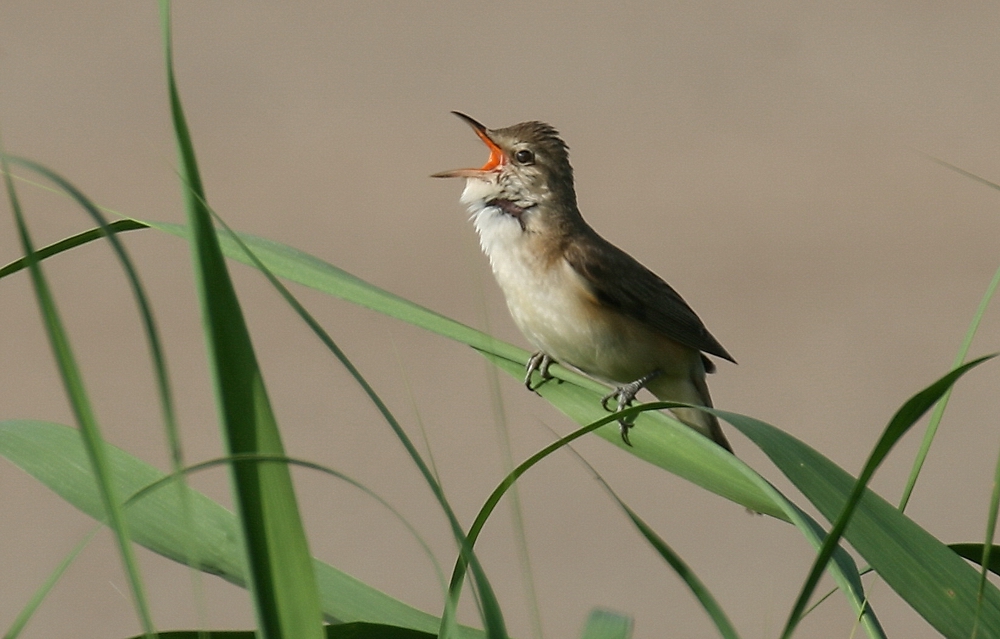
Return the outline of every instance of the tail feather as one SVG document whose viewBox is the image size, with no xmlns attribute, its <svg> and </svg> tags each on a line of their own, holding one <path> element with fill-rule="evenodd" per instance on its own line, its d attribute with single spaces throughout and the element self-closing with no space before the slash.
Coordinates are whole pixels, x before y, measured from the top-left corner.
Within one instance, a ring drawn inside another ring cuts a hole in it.
<svg viewBox="0 0 1000 639">
<path fill-rule="evenodd" d="M 681 402 L 709 407 L 714 407 L 706 384 L 704 370 L 694 370 L 688 378 L 668 377 L 659 377 L 651 381 L 646 387 L 660 400 Z M 696 409 L 677 408 L 670 410 L 678 419 L 715 442 L 732 454 L 733 450 L 726 437 L 717 418 L 713 415 Z"/>
</svg>

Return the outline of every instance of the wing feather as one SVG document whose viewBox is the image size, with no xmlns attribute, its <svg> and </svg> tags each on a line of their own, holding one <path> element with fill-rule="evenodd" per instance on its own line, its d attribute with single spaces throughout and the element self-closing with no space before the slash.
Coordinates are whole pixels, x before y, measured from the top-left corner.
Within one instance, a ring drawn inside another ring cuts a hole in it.
<svg viewBox="0 0 1000 639">
<path fill-rule="evenodd" d="M 597 300 L 671 339 L 684 345 L 736 363 L 734 359 L 707 329 L 699 317 L 675 290 L 658 276 L 627 254 L 602 238 L 590 228 L 586 236 L 569 244 L 563 254 L 570 265 L 584 280 Z"/>
</svg>

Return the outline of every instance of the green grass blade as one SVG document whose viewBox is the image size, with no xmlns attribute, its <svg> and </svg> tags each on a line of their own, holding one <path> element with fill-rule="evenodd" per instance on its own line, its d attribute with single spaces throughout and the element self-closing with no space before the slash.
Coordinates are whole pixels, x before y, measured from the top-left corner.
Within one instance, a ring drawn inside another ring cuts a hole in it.
<svg viewBox="0 0 1000 639">
<path fill-rule="evenodd" d="M 900 500 L 900 510 L 905 510 L 936 434 L 951 395 L 950 388 L 935 407 L 912 466 L 911 471 Z M 1000 284 L 1000 268 L 998 268 L 987 288 L 974 314 L 952 366 L 956 368 L 964 362 L 985 313 Z M 927 159 L 1000 192 L 1000 185 L 960 168 L 941 159 L 922 153 Z"/>
<path fill-rule="evenodd" d="M 451 507 L 436 477 L 398 421 L 374 389 L 321 325 L 277 278 L 239 236 L 232 231 L 221 217 L 212 213 L 222 225 L 228 238 L 234 242 L 253 266 L 262 272 L 272 285 L 355 379 L 394 432 L 421 473 L 448 519 L 462 556 L 471 563 L 477 590 L 481 599 L 480 611 L 489 636 L 504 639 L 506 635 L 505 625 L 500 607 L 490 584 L 478 560 L 473 554 L 457 516 Z M 453 608 L 450 604 L 443 615 L 441 634 L 446 636 L 451 632 Z"/>
<path fill-rule="evenodd" d="M 408 438 L 375 392 L 320 326 L 283 286 L 269 272 L 270 267 L 263 262 L 254 260 L 257 252 L 264 252 L 264 261 L 276 255 L 274 248 L 287 250 L 293 257 L 292 263 L 303 255 L 285 246 L 250 236 L 239 236 L 220 231 L 219 238 L 227 254 L 254 265 L 271 279 L 281 293 L 327 346 L 349 370 L 401 438 L 408 449 L 412 449 L 411 456 L 416 455 L 415 460 L 420 460 L 414 446 L 408 444 Z M 43 257 L 50 257 L 106 235 L 104 229 L 93 229 L 61 241 L 43 249 Z M 150 227 L 147 223 L 130 219 L 123 219 L 110 224 L 110 229 L 116 232 Z M 432 323 L 452 327 L 464 327 L 460 324 L 421 308 L 421 316 L 425 319 L 429 313 Z M 333 267 L 329 267 L 335 273 L 358 285 L 352 292 L 363 294 L 371 286 Z M 182 237 L 191 238 L 186 226 L 166 224 L 162 229 Z M 409 302 L 376 289 L 376 299 L 384 302 L 384 296 L 392 297 L 404 309 L 413 305 Z M 23 259 L 8 264 L 1 272 L 8 274 L 22 270 L 26 264 Z M 476 577 L 481 580 L 480 590 L 487 593 L 488 598 L 493 598 L 484 574 Z M 472 329 L 467 329 L 469 335 L 483 335 Z M 444 497 L 439 488 L 434 491 L 440 500 Z M 499 612 L 499 607 L 491 604 L 487 609 Z M 522 352 L 514 347 L 510 347 L 510 352 Z M 452 521 L 454 530 L 458 523 L 455 517 Z M 483 336 L 486 341 L 497 342 L 487 336 Z M 263 249 L 256 243 L 264 243 Z M 433 478 L 428 469 L 426 475 Z M 421 459 L 417 465 L 424 464 Z"/>
<path fill-rule="evenodd" d="M 961 168 L 944 160 L 928 154 L 920 153 L 926 158 L 942 166 L 958 173 L 983 185 L 998 191 L 1000 191 L 1000 185 L 978 175 Z"/>
<path fill-rule="evenodd" d="M 1000 507 L 1000 458 L 998 458 L 994 472 L 993 488 L 988 512 L 984 543 L 982 545 L 982 554 L 980 562 L 981 567 L 979 587 L 979 600 L 981 603 L 988 581 L 988 573 L 991 569 L 994 557 L 993 553 L 998 511 Z"/>
<path fill-rule="evenodd" d="M 721 607 L 704 584 L 684 561 L 658 534 L 612 491 L 612 495 L 636 527 L 647 541 L 674 570 L 681 578 L 692 592 L 718 629 L 721 636 L 727 639 L 738 639 L 738 634 Z"/>
<path fill-rule="evenodd" d="M 954 384 L 962 375 L 990 358 L 985 356 L 952 371 L 907 401 L 891 419 L 866 462 L 844 506 L 824 542 L 788 619 L 782 637 L 791 637 L 828 563 L 861 499 L 864 491 L 875 472 L 895 444 Z"/>
<path fill-rule="evenodd" d="M 844 536 L 886 583 L 945 637 L 969 637 L 977 617 L 978 572 L 947 547 L 878 495 L 865 489 Z M 757 444 L 779 468 L 825 517 L 833 522 L 843 510 L 856 484 L 855 479 L 821 454 L 790 435 L 759 420 L 714 409 L 713 413 L 729 422 Z M 1000 636 L 1000 591 L 990 584 L 983 596 L 983 620 L 979 625 L 983 636 Z"/>
<path fill-rule="evenodd" d="M 435 635 L 410 629 L 386 625 L 360 622 L 346 624 L 330 625 L 324 627 L 326 639 L 434 639 Z M 157 634 L 154 639 L 255 639 L 256 634 L 252 631 L 171 631 Z"/>
<path fill-rule="evenodd" d="M 579 429 L 544 448 L 527 459 L 511 471 L 491 494 L 481 508 L 468 533 L 467 542 L 470 552 L 477 541 L 480 533 L 502 498 L 513 486 L 518 479 L 533 466 L 560 448 L 580 437 L 617 419 L 617 414 L 613 414 Z M 467 557 L 461 554 L 455 565 L 450 583 L 448 600 L 452 614 L 457 605 L 467 567 Z M 637 415 L 641 408 L 624 410 L 625 415 Z"/>
<path fill-rule="evenodd" d="M 524 350 L 501 342 L 486 334 L 375 286 L 320 259 L 284 244 L 249 234 L 237 233 L 240 239 L 273 274 L 355 304 L 407 322 L 435 333 L 467 344 L 481 350 L 490 351 L 516 360 L 521 358 Z M 225 256 L 253 267 L 253 261 L 236 241 L 225 232 L 219 231 L 219 241 Z M 151 228 L 185 239 L 191 237 L 187 225 L 138 220 Z"/>
<path fill-rule="evenodd" d="M 99 226 L 100 235 L 108 241 L 126 276 L 136 302 L 146 337 L 155 380 L 172 468 L 177 473 L 184 465 L 184 459 L 164 351 L 151 306 L 134 264 L 117 234 L 125 230 L 140 228 L 135 222 L 124 220 L 113 227 L 95 204 L 70 182 L 50 169 L 32 161 L 14 157 L 11 161 L 38 174 L 56 185 L 58 191 L 67 195 L 81 207 Z M 69 249 L 85 240 L 78 235 L 49 247 L 53 254 Z"/>
<path fill-rule="evenodd" d="M 528 543 L 525 525 L 523 507 L 517 483 L 511 485 L 507 493 L 509 497 L 508 510 L 511 518 L 512 540 L 520 571 L 521 587 L 528 611 L 531 637 L 535 639 L 543 639 L 544 635 L 542 617 Z M 501 468 L 504 473 L 509 473 L 515 466 L 508 419 L 500 384 L 500 373 L 496 367 L 487 365 L 487 384 L 489 392 L 493 428 L 496 434 Z"/>
<path fill-rule="evenodd" d="M 738 639 L 739 635 L 722 608 L 706 586 L 676 552 L 632 509 L 627 505 L 611 487 L 600 473 L 570 446 L 569 450 L 591 473 L 625 513 L 639 532 L 686 584 L 714 624 L 724 639 Z M 623 627 L 619 618 L 617 625 L 619 631 L 630 630 L 630 626 Z M 600 611 L 593 611 L 591 619 Z"/>
<path fill-rule="evenodd" d="M 256 633 L 252 630 L 204 631 L 206 630 L 183 630 L 179 631 L 171 631 L 161 632 L 153 635 L 152 639 L 256 639 Z M 140 637 L 134 637 L 130 639 L 140 639 Z"/>
<path fill-rule="evenodd" d="M 192 229 L 191 247 L 226 448 L 234 456 L 242 453 L 284 455 L 281 439 L 243 317 L 216 238 L 174 74 L 168 0 L 160 1 L 168 90 L 189 225 Z M 323 636 L 316 579 L 288 467 L 280 463 L 260 464 L 249 462 L 232 465 L 233 488 L 245 542 L 252 591 L 260 630 L 265 639 L 292 637 L 299 639 L 318 639 Z"/>
<path fill-rule="evenodd" d="M 187 563 L 242 587 L 247 585 L 246 559 L 240 541 L 240 525 L 233 513 L 197 491 L 185 487 L 191 503 L 194 528 L 184 524 L 182 503 L 176 491 L 165 489 L 155 490 L 129 504 L 126 510 L 133 541 L 176 562 Z M 69 503 L 95 519 L 100 519 L 103 511 L 84 448 L 76 430 L 44 421 L 0 421 L 0 454 L 47 486 Z M 344 622 L 367 621 L 407 627 L 428 632 L 435 632 L 440 622 L 437 617 L 417 610 L 374 589 L 322 562 L 314 562 L 321 593 L 322 608 L 327 619 Z M 109 444 L 106 448 L 118 495 L 133 495 L 168 477 L 162 471 Z M 461 638 L 482 639 L 482 631 L 459 627 Z"/>
<path fill-rule="evenodd" d="M 254 255 L 250 249 L 227 226 L 228 236 L 243 250 L 243 254 L 260 270 L 264 273 L 283 296 L 317 334 L 324 343 L 338 358 L 355 378 L 396 431 L 406 437 L 403 430 L 373 389 L 319 324 L 297 300 Z M 124 219 L 108 224 L 106 228 L 92 229 L 55 243 L 38 251 L 39 256 L 45 258 L 50 257 L 112 233 L 149 228 L 145 223 L 130 219 Z M 27 264 L 25 259 L 19 259 L 0 269 L 0 277 L 17 272 L 25 268 Z M 417 465 L 423 464 L 423 460 L 416 454 Z M 443 498 L 443 492 L 438 489 L 437 493 Z M 224 226 L 225 222 L 217 218 Z"/>
<path fill-rule="evenodd" d="M 326 627 L 327 639 L 434 639 L 435 635 L 404 628 L 367 623 L 351 623 L 353 624 L 332 625 Z"/>
<path fill-rule="evenodd" d="M 629 639 L 632 635 L 632 629 L 633 623 L 630 617 L 606 610 L 594 609 L 590 613 L 580 639 Z"/>
<path fill-rule="evenodd" d="M 675 403 L 658 402 L 651 404 L 632 408 L 607 416 L 583 427 L 549 445 L 523 462 L 510 473 L 490 495 L 470 528 L 469 541 L 474 544 L 490 515 L 511 485 L 533 466 L 561 448 L 568 445 L 577 438 L 616 422 L 619 416 L 635 417 L 644 411 L 660 408 L 668 408 L 680 405 Z M 847 553 L 838 548 L 834 555 L 834 564 L 830 569 L 837 584 L 857 611 L 869 635 L 874 638 L 884 638 L 884 632 L 867 602 L 857 569 L 853 561 Z M 748 478 L 759 483 L 763 491 L 768 494 L 773 503 L 780 504 L 783 509 L 783 518 L 797 526 L 809 543 L 817 549 L 821 547 L 825 533 L 819 525 L 800 509 L 790 502 L 778 491 L 749 467 L 745 467 Z M 452 590 L 460 587 L 464 572 L 464 566 L 460 561 L 455 567 L 452 578 Z M 520 374 L 520 369 L 497 359 L 498 366 L 516 376 Z"/>
<path fill-rule="evenodd" d="M 916 457 L 901 499 L 900 510 L 905 509 L 950 397 L 951 388 L 935 408 L 926 433 Z M 995 474 L 983 550 L 984 554 L 981 561 L 980 596 L 985 587 L 995 531 L 998 508 L 1000 508 L 1000 458 L 998 458 Z M 964 362 L 983 317 L 1000 284 L 1000 268 L 998 268 L 987 288 L 974 315 L 955 360 L 953 366 L 957 366 Z M 933 156 L 925 156 L 941 165 L 991 188 L 1000 191 L 1000 185 Z"/>
<path fill-rule="evenodd" d="M 175 482 L 180 478 L 189 474 L 239 461 L 270 462 L 279 462 L 317 471 L 335 478 L 348 484 L 359 490 L 382 506 L 401 523 L 420 546 L 434 568 L 440 588 L 444 591 L 444 578 L 440 567 L 429 545 L 410 522 L 389 502 L 357 480 L 335 470 L 317 463 L 299 459 L 269 455 L 244 455 L 212 459 L 197 463 L 165 476 L 153 483 L 149 484 L 129 497 L 125 506 L 129 506 L 136 501 L 144 498 L 148 494 L 161 489 L 166 485 Z"/>
<path fill-rule="evenodd" d="M 327 639 L 435 639 L 434 635 L 410 629 L 370 623 L 352 623 L 326 626 Z"/>
<path fill-rule="evenodd" d="M 13 621 L 7 632 L 3 635 L 4 639 L 16 639 L 33 616 L 35 612 L 68 568 L 95 536 L 104 527 L 98 526 L 86 535 L 66 556 L 33 595 L 29 601 Z"/>
<path fill-rule="evenodd" d="M 97 483 L 104 511 L 100 517 L 105 518 L 114 533 L 139 621 L 145 633 L 150 634 L 155 631 L 142 579 L 130 540 L 127 524 L 121 510 L 106 457 L 104 442 L 83 383 L 83 379 L 43 272 L 35 254 L 33 243 L 10 174 L 7 157 L 0 146 L 0 165 L 22 247 L 25 254 L 37 302 L 71 407 L 80 429 L 80 435 L 84 440 L 93 474 L 91 480 Z"/>
<path fill-rule="evenodd" d="M 990 548 L 985 548 L 984 544 L 976 543 L 958 543 L 947 546 L 960 556 L 981 566 L 986 566 L 990 572 L 1000 575 L 1000 546 L 994 545 Z"/>
<path fill-rule="evenodd" d="M 57 255 L 63 252 L 101 238 L 107 235 L 104 228 L 95 228 L 75 235 L 36 250 L 36 259 L 41 260 Z M 113 234 L 127 231 L 149 228 L 146 224 L 130 219 L 123 219 L 108 223 L 107 227 Z M 0 268 L 0 279 L 18 272 L 27 268 L 27 258 L 20 258 Z"/>
<path fill-rule="evenodd" d="M 935 406 L 914 461 L 899 503 L 900 510 L 905 510 L 936 434 L 953 391 L 949 388 Z M 959 367 L 965 360 L 983 317 L 1000 283 L 1000 268 L 998 268 L 987 288 L 976 311 L 953 363 L 953 368 Z"/>
</svg>

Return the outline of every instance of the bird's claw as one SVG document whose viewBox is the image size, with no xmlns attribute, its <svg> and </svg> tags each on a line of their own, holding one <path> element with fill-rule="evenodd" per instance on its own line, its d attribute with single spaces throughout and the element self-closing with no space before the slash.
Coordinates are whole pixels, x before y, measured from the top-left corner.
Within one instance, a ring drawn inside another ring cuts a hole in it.
<svg viewBox="0 0 1000 639">
<path fill-rule="evenodd" d="M 527 363 L 526 368 L 526 375 L 524 381 L 526 388 L 530 391 L 537 393 L 537 388 L 547 381 L 554 378 L 549 372 L 549 367 L 555 362 L 552 358 L 543 352 L 539 351 L 532 354 Z M 538 385 L 533 386 L 531 382 L 532 373 L 536 371 L 540 374 L 541 380 Z"/>
<path fill-rule="evenodd" d="M 631 405 L 639 391 L 643 389 L 649 381 L 660 375 L 660 371 L 656 370 L 634 381 L 619 387 L 602 398 L 601 405 L 608 412 L 620 412 Z M 634 416 L 632 419 L 620 418 L 618 421 L 622 438 L 627 445 L 631 446 L 628 431 L 634 424 Z M 617 407 L 613 410 L 608 406 L 608 402 L 613 399 L 617 399 Z"/>
<path fill-rule="evenodd" d="M 618 388 L 602 398 L 601 404 L 604 409 L 609 412 L 618 412 L 630 406 L 641 387 L 629 388 L 637 382 L 633 382 L 629 384 Z M 632 421 L 626 418 L 620 418 L 618 421 L 620 428 L 621 437 L 628 446 L 632 445 L 630 441 L 628 433 L 630 428 L 634 425 Z M 613 399 L 617 399 L 617 406 L 613 409 L 609 407 L 608 402 Z"/>
</svg>

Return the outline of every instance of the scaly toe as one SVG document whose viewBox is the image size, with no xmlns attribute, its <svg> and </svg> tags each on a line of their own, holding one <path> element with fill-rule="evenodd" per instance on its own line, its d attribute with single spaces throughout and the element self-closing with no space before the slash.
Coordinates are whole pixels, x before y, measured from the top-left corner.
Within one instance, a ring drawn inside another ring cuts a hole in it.
<svg viewBox="0 0 1000 639">
<path fill-rule="evenodd" d="M 554 361 L 551 357 L 544 353 L 539 351 L 531 355 L 526 366 L 526 375 L 524 379 L 524 384 L 529 391 L 536 392 L 539 386 L 554 377 L 549 373 L 549 368 Z M 538 385 L 533 386 L 531 382 L 532 372 L 538 371 L 541 378 L 542 378 Z"/>
<path fill-rule="evenodd" d="M 613 412 L 613 409 L 609 408 L 608 403 L 611 399 L 616 399 L 620 393 L 621 389 L 617 389 L 614 391 L 604 396 L 601 400 L 601 404 L 605 411 L 609 412 Z"/>
<path fill-rule="evenodd" d="M 621 419 L 619 422 L 621 436 L 625 444 L 631 447 L 632 445 L 629 438 L 629 430 L 633 425 L 628 423 Z"/>
</svg>

